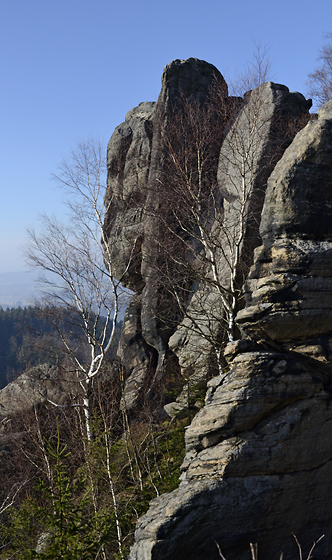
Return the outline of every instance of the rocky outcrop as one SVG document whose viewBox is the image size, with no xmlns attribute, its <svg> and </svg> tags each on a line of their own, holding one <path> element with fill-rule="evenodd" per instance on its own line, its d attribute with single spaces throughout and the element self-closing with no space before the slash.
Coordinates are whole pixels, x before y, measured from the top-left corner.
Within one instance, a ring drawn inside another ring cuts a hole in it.
<svg viewBox="0 0 332 560">
<path fill-rule="evenodd" d="M 230 371 L 209 381 L 205 405 L 187 429 L 186 438 L 187 455 L 183 464 L 181 482 L 178 489 L 153 501 L 148 512 L 137 524 L 136 541 L 129 557 L 133 560 L 176 560 L 184 557 L 193 560 L 220 559 L 219 548 L 227 560 L 244 560 L 250 558 L 249 543 L 257 543 L 259 559 L 267 560 L 292 560 L 299 555 L 293 533 L 301 544 L 303 557 L 307 557 L 314 542 L 323 535 L 314 552 L 320 560 L 331 558 L 332 538 L 331 524 L 332 512 L 328 497 L 332 489 L 332 453 L 330 443 L 332 432 L 331 336 L 332 150 L 332 101 L 321 109 L 318 120 L 309 122 L 285 152 L 269 178 L 260 225 L 262 244 L 256 251 L 246 287 L 246 307 L 238 313 L 237 319 L 243 339 L 229 345 L 225 351 L 230 364 Z"/>
<path fill-rule="evenodd" d="M 162 89 L 157 103 L 142 103 L 126 115 L 126 121 L 115 130 L 108 147 L 108 187 L 105 201 L 107 209 L 105 223 L 105 230 L 109 239 L 114 263 L 114 273 L 119 280 L 128 266 L 128 271 L 123 277 L 123 284 L 137 294 L 125 319 L 124 329 L 126 341 L 122 340 L 121 349 L 135 344 L 136 352 L 134 362 L 127 358 L 125 349 L 120 351 L 128 377 L 125 390 L 128 407 L 134 407 L 144 386 L 146 390 L 164 369 L 166 356 L 168 352 L 168 340 L 174 326 L 174 317 L 177 313 L 172 313 L 172 328 L 165 318 L 170 308 L 176 309 L 176 305 L 161 287 L 158 271 L 159 265 L 159 251 L 156 241 L 159 229 L 156 214 L 162 204 L 168 204 L 159 177 L 163 170 L 163 154 L 161 148 L 161 130 L 175 107 L 180 111 L 183 99 L 190 96 L 194 99 L 203 102 L 213 84 L 224 81 L 218 70 L 210 64 L 196 59 L 189 59 L 185 61 L 177 60 L 165 67 L 162 79 Z M 132 329 L 134 315 L 136 319 L 137 330 Z M 132 334 L 132 339 L 127 338 L 129 330 Z M 126 325 L 128 320 L 132 326 L 128 329 Z M 136 391 L 132 391 L 132 386 L 136 386 Z"/>
<path fill-rule="evenodd" d="M 65 402 L 65 390 L 63 384 L 59 383 L 58 378 L 58 369 L 48 364 L 42 364 L 29 370 L 21 375 L 14 381 L 8 384 L 4 389 L 0 390 L 0 419 L 37 405 L 49 399 L 55 402 L 61 403 Z"/>
<path fill-rule="evenodd" d="M 179 119 L 185 103 L 214 104 L 218 133 L 214 139 L 217 144 L 210 172 L 210 182 L 213 186 L 210 199 L 215 200 L 214 217 L 209 227 L 215 236 L 219 231 L 219 248 L 216 254 L 220 280 L 225 290 L 229 288 L 231 267 L 227 246 L 231 246 L 229 232 L 233 228 L 231 238 L 240 237 L 238 261 L 235 265 L 238 286 L 251 263 L 254 247 L 259 243 L 257 218 L 262 207 L 267 178 L 300 126 L 299 119 L 308 115 L 308 103 L 301 94 L 290 93 L 285 86 L 269 83 L 246 95 L 244 100 L 228 97 L 227 86 L 219 71 L 212 65 L 196 59 L 174 60 L 164 70 L 160 95 L 157 103 L 142 103 L 126 115 L 126 121 L 115 130 L 108 147 L 108 187 L 105 200 L 107 208 L 105 230 L 110 242 L 115 276 L 136 294 L 130 305 L 125 320 L 119 355 L 126 372 L 125 400 L 129 409 L 133 409 L 143 394 L 151 396 L 156 384 L 164 375 L 171 360 L 174 369 L 174 354 L 178 361 L 177 372 L 193 386 L 210 376 L 216 369 L 215 347 L 210 340 L 222 337 L 225 318 L 224 306 L 211 278 L 209 286 L 204 283 L 195 288 L 195 293 L 187 285 L 188 299 L 185 312 L 179 309 L 177 301 L 170 295 L 175 282 L 179 282 L 175 272 L 167 287 L 161 270 L 165 267 L 165 255 L 160 252 L 161 221 L 157 214 L 167 221 L 169 201 L 162 132 L 170 125 L 175 114 Z M 176 401 L 165 407 L 170 415 L 186 406 L 187 386 Z M 193 240 L 193 254 L 201 251 L 200 267 L 205 258 L 204 253 Z M 238 202 L 244 179 L 246 185 L 242 207 Z M 209 318 L 207 330 L 196 328 L 195 323 L 204 324 L 208 312 Z M 210 93 L 218 86 L 218 101 Z M 238 267 L 242 252 L 246 256 Z M 172 200 L 172 204 L 183 204 Z M 214 317 L 209 311 L 213 307 Z"/>
<path fill-rule="evenodd" d="M 219 346 L 211 344 L 211 339 L 223 339 L 223 331 L 227 331 L 227 317 L 220 294 L 220 286 L 225 291 L 233 291 L 232 281 L 240 288 L 252 262 L 254 249 L 260 242 L 258 227 L 268 177 L 291 140 L 300 124 L 298 120 L 307 118 L 307 111 L 310 104 L 301 94 L 289 92 L 288 87 L 269 82 L 246 94 L 244 103 L 234 120 L 228 121 L 229 129 L 222 143 L 219 155 L 217 181 L 221 207 L 217 210 L 212 228 L 217 239 L 214 243 L 219 289 L 215 287 L 215 283 L 210 270 L 206 270 L 206 277 L 210 276 L 210 282 L 204 281 L 198 288 L 186 310 L 186 316 L 170 340 L 170 346 L 177 356 L 182 370 L 193 369 L 190 380 L 194 384 L 209 376 L 211 355 Z M 181 403 L 187 387 L 177 398 L 177 403 Z M 208 328 L 204 330 L 201 326 L 207 324 L 206 317 L 208 317 Z M 242 302 L 237 297 L 236 308 Z M 167 412 L 172 405 L 166 405 Z"/>
<path fill-rule="evenodd" d="M 247 283 L 247 307 L 238 315 L 238 321 L 249 337 L 276 340 L 294 348 L 303 345 L 307 346 L 308 338 L 326 337 L 331 329 L 331 287 L 332 223 L 331 219 L 332 195 L 332 167 L 331 162 L 332 144 L 331 101 L 320 110 L 318 120 L 312 121 L 300 132 L 271 175 L 261 222 L 261 232 L 263 244 L 257 251 L 255 262 Z M 320 350 L 316 346 L 315 353 L 320 352 L 321 356 L 329 358 L 330 354 L 328 343 L 322 343 L 325 348 Z"/>
</svg>

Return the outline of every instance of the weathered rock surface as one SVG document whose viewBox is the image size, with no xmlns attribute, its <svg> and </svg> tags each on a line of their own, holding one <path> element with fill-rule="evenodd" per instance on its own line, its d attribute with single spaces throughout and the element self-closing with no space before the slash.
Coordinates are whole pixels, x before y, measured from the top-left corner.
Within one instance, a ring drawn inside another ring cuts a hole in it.
<svg viewBox="0 0 332 560">
<path fill-rule="evenodd" d="M 129 409 L 134 408 L 142 391 L 150 395 L 154 386 L 165 374 L 169 360 L 176 354 L 183 377 L 193 386 L 215 373 L 216 363 L 215 348 L 211 343 L 224 329 L 225 312 L 220 295 L 213 285 L 199 287 L 189 302 L 184 318 L 160 274 L 162 255 L 157 241 L 160 234 L 159 210 L 169 203 L 167 197 L 167 182 L 163 176 L 164 157 L 161 139 L 161 129 L 166 126 L 174 112 L 181 113 L 184 100 L 195 100 L 201 103 L 211 103 L 211 89 L 218 83 L 222 92 L 217 113 L 226 115 L 227 134 L 220 134 L 211 181 L 215 186 L 213 197 L 218 203 L 211 227 L 215 235 L 219 235 L 220 250 L 217 256 L 220 280 L 227 291 L 230 281 L 230 239 L 244 235 L 239 252 L 246 255 L 246 266 L 239 267 L 239 278 L 251 264 L 254 247 L 258 244 L 258 217 L 263 203 L 267 177 L 298 129 L 298 118 L 308 114 L 308 103 L 301 94 L 291 93 L 285 86 L 269 83 L 246 95 L 244 100 L 228 97 L 226 83 L 217 69 L 206 62 L 191 58 L 187 60 L 176 60 L 166 66 L 163 75 L 161 92 L 157 103 L 142 103 L 126 115 L 126 121 L 115 130 L 108 147 L 108 188 L 105 201 L 108 208 L 105 223 L 105 229 L 112 247 L 114 271 L 118 280 L 128 270 L 123 279 L 124 285 L 136 293 L 126 317 L 120 349 L 120 358 L 126 370 L 125 398 Z M 170 414 L 186 406 L 187 385 L 176 401 L 165 408 Z M 244 181 L 246 185 L 243 206 L 237 202 Z M 203 327 L 196 329 L 193 318 Z M 176 280 L 171 277 L 170 285 Z"/>
<path fill-rule="evenodd" d="M 142 391 L 142 387 L 146 387 L 155 368 L 155 363 L 158 358 L 157 353 L 152 347 L 147 344 L 142 335 L 141 323 L 141 296 L 137 295 L 132 298 L 125 315 L 122 330 L 118 351 L 118 357 L 125 370 L 130 373 L 126 380 L 126 386 L 124 394 L 124 400 L 127 410 L 132 410 L 138 403 Z"/>
<path fill-rule="evenodd" d="M 332 107 L 330 102 L 320 111 L 318 120 L 312 121 L 299 133 L 276 167 L 269 180 L 260 228 L 263 245 L 257 249 L 255 264 L 250 274 L 247 284 L 247 307 L 239 313 L 237 320 L 247 335 L 255 339 L 265 338 L 295 345 L 301 344 L 311 337 L 327 336 L 332 328 L 331 308 L 332 304 L 332 210 L 332 122 L 331 117 Z M 322 355 L 329 357 L 329 343 L 325 340 Z"/>
<path fill-rule="evenodd" d="M 318 120 L 310 122 L 296 137 L 276 166 L 268 181 L 260 229 L 263 244 L 256 252 L 246 289 L 247 306 L 237 315 L 244 339 L 232 344 L 225 350 L 231 366 L 229 372 L 212 379 L 209 383 L 205 406 L 195 417 L 186 434 L 187 455 L 183 464 L 182 479 L 178 489 L 153 501 L 149 510 L 137 524 L 136 541 L 130 556 L 131 560 L 176 560 L 184 557 L 191 560 L 220 559 L 218 546 L 227 560 L 246 560 L 250 558 L 249 543 L 258 543 L 258 558 L 264 560 L 293 560 L 299 556 L 293 533 L 301 544 L 303 558 L 307 557 L 314 542 L 325 534 L 315 549 L 315 556 L 321 560 L 330 560 L 332 547 L 332 509 L 328 497 L 332 489 L 332 398 L 331 341 L 332 145 L 331 141 L 332 103 L 327 103 L 320 112 Z"/>
<path fill-rule="evenodd" d="M 232 267 L 237 271 L 237 283 L 241 284 L 252 262 L 254 249 L 260 242 L 257 219 L 261 212 L 268 178 L 281 155 L 293 138 L 297 126 L 296 119 L 305 118 L 310 104 L 300 93 L 290 93 L 287 87 L 269 82 L 246 94 L 244 103 L 233 122 L 229 122 L 229 130 L 222 143 L 219 156 L 217 180 L 221 203 L 212 228 L 219 239 L 215 241 L 218 283 L 226 290 L 231 290 L 231 281 Z M 222 336 L 222 331 L 227 329 L 224 307 L 212 277 L 210 282 L 199 287 L 188 305 L 186 317 L 170 340 L 169 345 L 178 357 L 182 371 L 193 369 L 192 384 L 209 377 L 210 363 L 209 357 L 214 353 L 214 348 L 210 341 Z M 181 402 L 187 387 L 176 401 Z M 211 272 L 207 270 L 206 275 L 211 277 Z M 195 324 L 199 324 L 200 328 L 195 328 Z"/>
<path fill-rule="evenodd" d="M 37 405 L 49 399 L 60 404 L 65 401 L 66 392 L 63 386 L 58 379 L 58 369 L 46 363 L 31 369 L 21 375 L 14 381 L 8 384 L 4 389 L 0 390 L 0 419 L 14 415 L 19 412 Z"/>
<path fill-rule="evenodd" d="M 211 64 L 193 58 L 185 61 L 177 60 L 166 66 L 162 78 L 162 87 L 157 104 L 153 103 L 142 103 L 126 115 L 126 121 L 115 130 L 108 147 L 108 188 L 105 201 L 108 208 L 105 223 L 105 229 L 110 240 L 116 277 L 120 279 L 129 264 L 129 270 L 123 279 L 124 285 L 139 294 L 139 302 L 134 311 L 135 301 L 131 305 L 131 318 L 135 313 L 137 320 L 137 330 L 132 332 L 137 351 L 133 365 L 126 359 L 126 367 L 128 379 L 125 393 L 130 393 L 126 399 L 130 408 L 134 406 L 143 387 L 147 388 L 147 378 L 152 385 L 165 368 L 165 361 L 168 350 L 168 340 L 172 331 L 169 324 L 163 319 L 168 313 L 169 309 L 176 309 L 176 305 L 164 290 L 161 297 L 160 281 L 158 271 L 158 248 L 156 243 L 159 227 L 156 213 L 160 205 L 168 202 L 158 179 L 163 169 L 163 154 L 160 149 L 161 141 L 161 128 L 176 105 L 180 111 L 181 99 L 189 96 L 202 102 L 207 96 L 211 87 L 217 81 L 224 82 L 220 72 Z M 150 361 L 147 368 L 146 352 L 151 355 L 157 355 L 157 359 Z M 127 346 L 132 344 L 126 333 Z M 151 363 L 155 372 L 151 378 Z M 136 385 L 136 399 L 132 388 Z M 127 314 L 125 321 L 132 321 Z M 129 380 L 132 374 L 136 381 Z M 138 348 L 144 348 L 142 353 Z"/>
</svg>

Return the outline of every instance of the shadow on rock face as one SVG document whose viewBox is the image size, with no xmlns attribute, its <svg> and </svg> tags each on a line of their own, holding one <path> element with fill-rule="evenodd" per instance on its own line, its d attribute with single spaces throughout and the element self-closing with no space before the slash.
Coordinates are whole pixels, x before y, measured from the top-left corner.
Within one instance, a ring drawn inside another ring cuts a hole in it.
<svg viewBox="0 0 332 560">
<path fill-rule="evenodd" d="M 292 533 L 296 535 L 305 558 L 316 540 L 325 535 L 314 550 L 320 560 L 329 560 L 332 546 L 331 507 L 326 497 L 331 492 L 332 456 L 329 442 L 332 435 L 331 374 L 331 241 L 331 133 L 332 113 L 328 104 L 320 113 L 318 120 L 310 122 L 295 138 L 269 178 L 261 222 L 262 247 L 257 249 L 246 287 L 247 305 L 237 316 L 245 340 L 230 349 L 230 372 L 209 381 L 205 407 L 196 415 L 186 434 L 187 455 L 182 467 L 181 483 L 178 489 L 153 501 L 149 510 L 139 521 L 130 558 L 134 560 L 163 559 L 175 560 L 185 557 L 191 560 L 220 559 L 217 543 L 227 560 L 250 559 L 249 543 L 257 543 L 260 560 L 291 560 L 298 557 L 298 548 Z"/>
</svg>

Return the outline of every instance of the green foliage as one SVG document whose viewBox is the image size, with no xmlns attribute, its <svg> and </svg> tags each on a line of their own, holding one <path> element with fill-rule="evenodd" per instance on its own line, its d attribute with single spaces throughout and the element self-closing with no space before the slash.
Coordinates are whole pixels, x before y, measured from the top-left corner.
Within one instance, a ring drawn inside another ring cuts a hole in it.
<svg viewBox="0 0 332 560">
<path fill-rule="evenodd" d="M 9 521 L 2 534 L 2 540 L 5 546 L 2 558 L 16 558 L 20 560 L 58 559 L 65 560 L 90 560 L 95 559 L 98 552 L 109 538 L 112 524 L 112 515 L 106 511 L 95 513 L 92 506 L 91 497 L 91 488 L 87 487 L 86 481 L 78 478 L 73 481 L 68 475 L 65 463 L 70 455 L 65 446 L 60 447 L 60 436 L 55 449 L 49 444 L 48 453 L 52 471 L 52 480 L 47 482 L 41 479 L 36 486 L 34 496 L 28 495 L 21 505 L 10 512 Z"/>
<path fill-rule="evenodd" d="M 145 513 L 151 500 L 160 494 L 172 491 L 178 484 L 181 464 L 184 456 L 184 432 L 186 421 L 157 423 L 150 418 L 131 424 L 130 435 L 118 430 L 114 423 L 107 430 L 100 417 L 93 418 L 94 440 L 87 446 L 85 459 L 78 468 L 73 469 L 75 442 L 70 442 L 64 433 L 67 444 L 63 443 L 59 426 L 66 426 L 58 420 L 55 428 L 45 444 L 51 475 L 40 479 L 25 496 L 21 503 L 11 508 L 6 521 L 0 529 L 0 537 L 3 548 L 0 552 L 0 559 L 34 560 L 51 559 L 67 560 L 105 558 L 115 560 L 127 558 L 133 538 L 137 517 Z M 119 527 L 122 536 L 119 548 Z"/>
<path fill-rule="evenodd" d="M 19 508 L 12 508 L 6 525 L 2 525 L 1 532 L 2 553 L 0 557 L 2 559 L 10 558 L 28 560 L 34 558 L 33 552 L 38 538 L 39 533 L 42 529 L 40 512 L 34 498 L 31 494 L 27 494 L 25 499 Z"/>
</svg>

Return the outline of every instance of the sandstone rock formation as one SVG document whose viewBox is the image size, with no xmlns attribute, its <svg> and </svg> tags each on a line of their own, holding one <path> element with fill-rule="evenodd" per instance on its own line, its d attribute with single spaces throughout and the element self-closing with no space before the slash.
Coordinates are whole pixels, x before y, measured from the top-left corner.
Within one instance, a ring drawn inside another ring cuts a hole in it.
<svg viewBox="0 0 332 560">
<path fill-rule="evenodd" d="M 129 409 L 133 407 L 139 397 L 139 388 L 148 388 L 165 364 L 166 353 L 168 352 L 169 325 L 163 318 L 168 307 L 172 306 L 166 292 L 160 298 L 160 284 L 158 280 L 158 248 L 155 242 L 158 227 L 155 215 L 159 206 L 165 202 L 165 194 L 160 192 L 158 178 L 163 168 L 163 155 L 160 149 L 161 139 L 161 126 L 166 120 L 175 105 L 179 106 L 181 96 L 191 96 L 203 103 L 213 83 L 224 80 L 215 67 L 203 61 L 190 59 L 186 61 L 175 61 L 165 68 L 162 80 L 162 89 L 157 103 L 143 103 L 126 115 L 126 121 L 115 130 L 108 147 L 108 188 L 106 196 L 106 206 L 110 208 L 106 217 L 105 228 L 111 242 L 115 273 L 119 279 L 130 261 L 129 272 L 123 279 L 124 285 L 136 292 L 124 321 L 124 334 L 120 346 L 120 357 L 129 377 L 125 393 L 126 403 Z M 135 358 L 133 363 L 131 351 L 128 358 L 127 347 L 135 347 Z"/>
<path fill-rule="evenodd" d="M 108 209 L 105 222 L 105 229 L 112 246 L 114 270 L 119 280 L 128 267 L 123 279 L 124 285 L 135 292 L 125 318 L 122 338 L 120 344 L 119 357 L 126 371 L 125 399 L 128 409 L 134 408 L 143 394 L 151 395 L 156 382 L 164 377 L 169 365 L 194 385 L 216 371 L 216 354 L 220 354 L 219 342 L 216 346 L 210 340 L 222 340 L 225 320 L 225 309 L 220 297 L 220 290 L 214 288 L 211 272 L 206 271 L 205 277 L 210 276 L 210 285 L 200 283 L 188 299 L 185 312 L 179 308 L 164 281 L 161 272 L 166 256 L 160 251 L 160 212 L 166 222 L 169 202 L 163 135 L 173 118 L 181 116 L 184 104 L 197 102 L 203 106 L 216 102 L 211 95 L 212 88 L 219 88 L 218 104 L 215 113 L 219 119 L 216 154 L 211 175 L 211 200 L 217 201 L 209 229 L 215 236 L 220 233 L 215 255 L 219 267 L 218 275 L 225 294 L 230 288 L 230 269 L 239 289 L 244 268 L 248 269 L 251 263 L 254 247 L 258 244 L 258 216 L 263 203 L 267 177 L 300 126 L 299 119 L 308 115 L 308 103 L 302 95 L 290 93 L 285 86 L 269 83 L 246 95 L 244 100 L 228 97 L 226 83 L 216 68 L 206 62 L 195 59 L 174 61 L 165 68 L 162 80 L 162 89 L 157 103 L 142 103 L 126 115 L 126 121 L 115 130 L 108 147 L 108 187 L 105 201 Z M 165 407 L 170 415 L 184 407 L 187 392 L 186 387 L 175 403 Z M 231 237 L 240 239 L 236 248 L 239 254 L 230 258 L 225 246 L 231 230 Z M 214 318 L 210 313 L 207 330 L 195 328 L 194 317 L 201 326 L 208 310 L 214 307 Z M 200 262 L 206 261 L 204 252 L 193 244 L 193 253 L 201 251 Z M 238 266 L 241 253 L 245 254 L 246 266 Z M 176 281 L 175 276 L 169 280 L 172 288 Z M 244 201 L 239 205 L 239 192 Z"/>
<path fill-rule="evenodd" d="M 309 122 L 285 152 L 268 180 L 260 228 L 262 244 L 256 251 L 246 287 L 246 307 L 238 313 L 237 320 L 243 339 L 230 344 L 225 351 L 231 368 L 209 382 L 205 405 L 187 429 L 186 438 L 187 455 L 183 464 L 182 480 L 177 490 L 153 501 L 148 512 L 137 524 L 136 541 L 130 556 L 131 560 L 219 559 L 219 548 L 227 560 L 250 559 L 249 543 L 258 543 L 258 558 L 264 560 L 293 560 L 299 556 L 293 533 L 301 544 L 303 557 L 306 558 L 313 543 L 323 535 L 314 552 L 320 560 L 331 559 L 332 542 L 330 494 L 332 489 L 332 453 L 330 443 L 332 432 L 331 338 L 332 160 L 332 101 L 320 110 L 318 120 Z"/>
<path fill-rule="evenodd" d="M 331 330 L 331 242 L 332 226 L 330 212 L 332 197 L 331 183 L 332 179 L 331 154 L 332 147 L 331 116 L 331 101 L 320 110 L 318 121 L 312 121 L 300 132 L 271 175 L 261 222 L 261 233 L 264 245 L 257 249 L 255 264 L 248 281 L 248 297 L 246 309 L 239 313 L 238 321 L 252 338 L 269 338 L 296 347 L 309 338 L 324 336 Z M 326 343 L 320 353 L 325 357 L 330 357 Z"/>
<path fill-rule="evenodd" d="M 243 106 L 234 120 L 230 123 L 229 130 L 222 143 L 218 161 L 218 171 L 217 180 L 221 198 L 220 208 L 216 214 L 212 228 L 217 236 L 215 256 L 217 263 L 218 285 L 234 294 L 242 284 L 252 261 L 254 248 L 259 244 L 258 225 L 266 188 L 267 179 L 281 155 L 292 139 L 299 124 L 295 119 L 306 118 L 308 103 L 300 94 L 290 93 L 287 87 L 269 82 L 246 94 Z M 193 370 L 192 383 L 207 377 L 209 373 L 208 358 L 214 351 L 210 341 L 213 337 L 222 339 L 222 329 L 233 338 L 229 324 L 241 303 L 239 295 L 234 298 L 234 308 L 225 315 L 224 304 L 212 278 L 210 282 L 202 282 L 192 299 L 186 311 L 187 315 L 170 340 L 170 346 L 178 357 L 183 371 L 191 366 Z M 209 331 L 205 337 L 203 332 L 190 324 L 190 318 L 194 317 L 196 323 L 203 324 L 209 316 Z M 183 393 L 178 397 L 177 402 L 181 402 Z M 206 270 L 206 276 L 211 275 L 211 271 Z"/>
</svg>

